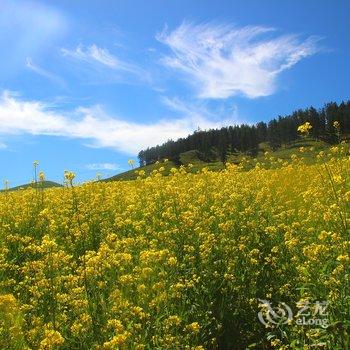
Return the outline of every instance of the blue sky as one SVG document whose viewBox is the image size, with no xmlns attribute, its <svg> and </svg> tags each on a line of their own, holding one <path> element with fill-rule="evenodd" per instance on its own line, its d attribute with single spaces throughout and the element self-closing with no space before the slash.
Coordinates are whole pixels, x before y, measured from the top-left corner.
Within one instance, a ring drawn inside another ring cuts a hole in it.
<svg viewBox="0 0 350 350">
<path fill-rule="evenodd" d="M 64 170 L 76 171 L 79 182 L 94 178 L 97 172 L 106 177 L 128 169 L 127 159 L 135 158 L 140 149 L 187 135 L 199 126 L 203 129 L 244 122 L 251 123 L 289 113 L 296 109 L 310 106 L 321 107 L 325 102 L 349 100 L 350 48 L 349 1 L 302 0 L 186 1 L 100 1 L 18 1 L 0 0 L 0 156 L 1 166 L 0 179 L 9 181 L 12 186 L 30 181 L 33 175 L 32 162 L 39 159 L 41 168 L 50 180 L 61 181 Z"/>
</svg>

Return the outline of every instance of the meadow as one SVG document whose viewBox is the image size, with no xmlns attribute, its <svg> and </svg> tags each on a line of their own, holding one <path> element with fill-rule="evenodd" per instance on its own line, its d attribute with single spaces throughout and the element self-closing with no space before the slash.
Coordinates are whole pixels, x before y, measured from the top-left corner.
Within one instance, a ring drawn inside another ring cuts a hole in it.
<svg viewBox="0 0 350 350">
<path fill-rule="evenodd" d="M 248 168 L 243 160 L 239 165 L 227 165 L 224 170 L 213 172 L 204 167 L 194 174 L 190 165 L 170 169 L 168 177 L 163 175 L 168 163 L 160 162 L 149 175 L 137 169 L 137 179 L 132 181 L 94 182 L 74 186 L 74 174 L 66 173 L 67 187 L 44 189 L 39 186 L 18 191 L 3 191 L 0 196 L 0 349 L 241 349 L 320 349 L 337 350 L 350 348 L 350 217 L 350 170 L 349 145 L 343 144 L 319 153 L 313 165 L 303 159 L 306 149 L 297 149 L 285 159 L 279 159 L 268 153 Z M 293 312 L 293 318 L 287 321 L 279 314 L 267 325 L 259 321 L 258 314 L 266 316 L 266 306 L 261 306 L 261 299 L 289 305 Z M 327 301 L 326 328 L 316 324 L 300 325 L 297 321 L 300 312 L 310 305 L 309 313 L 316 315 L 317 310 L 311 309 L 319 302 Z"/>
</svg>

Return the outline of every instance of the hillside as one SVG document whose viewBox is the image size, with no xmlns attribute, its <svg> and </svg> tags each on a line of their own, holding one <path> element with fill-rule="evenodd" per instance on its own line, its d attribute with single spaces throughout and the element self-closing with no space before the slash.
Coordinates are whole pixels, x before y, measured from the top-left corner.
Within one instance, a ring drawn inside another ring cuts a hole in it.
<svg viewBox="0 0 350 350">
<path fill-rule="evenodd" d="M 316 141 L 312 139 L 305 139 L 291 142 L 281 146 L 278 150 L 273 151 L 269 143 L 259 143 L 259 150 L 255 158 L 246 153 L 242 152 L 233 153 L 227 156 L 227 163 L 239 164 L 244 160 L 246 169 L 252 168 L 258 162 L 266 162 L 266 152 L 269 152 L 270 155 L 277 159 L 281 159 L 285 161 L 290 160 L 292 154 L 298 153 L 304 158 L 306 163 L 310 164 L 314 163 L 317 155 L 321 151 L 326 151 L 332 146 L 327 143 L 322 141 Z M 219 160 L 219 156 L 211 161 L 204 161 L 200 151 L 192 150 L 180 154 L 178 162 L 169 161 L 165 162 L 161 160 L 160 163 L 155 163 L 136 168 L 116 175 L 102 181 L 135 180 L 138 176 L 137 171 L 142 170 L 144 171 L 146 175 L 150 175 L 154 170 L 164 166 L 163 175 L 169 175 L 171 168 L 182 166 L 187 166 L 191 164 L 191 172 L 196 173 L 205 167 L 211 171 L 221 171 L 224 167 L 223 163 Z M 303 146 L 305 149 L 301 154 L 300 150 Z"/>
<path fill-rule="evenodd" d="M 233 152 L 227 155 L 226 164 L 240 164 L 244 161 L 244 169 L 248 170 L 254 167 L 257 163 L 262 162 L 267 163 L 266 152 L 268 152 L 272 157 L 286 161 L 291 160 L 291 155 L 297 153 L 303 158 L 308 165 L 314 163 L 317 155 L 320 151 L 326 151 L 332 146 L 324 141 L 316 141 L 310 138 L 291 142 L 283 145 L 275 151 L 268 142 L 260 143 L 257 154 L 254 158 L 247 152 Z M 211 171 L 219 171 L 224 169 L 224 165 L 219 156 L 214 154 L 210 160 L 206 162 L 204 154 L 197 150 L 192 150 L 181 153 L 177 162 L 168 160 L 166 162 L 162 159 L 158 162 L 129 170 L 102 180 L 104 182 L 134 180 L 138 177 L 138 170 L 144 171 L 147 177 L 154 171 L 163 168 L 162 174 L 166 176 L 170 173 L 171 169 L 183 166 L 187 167 L 187 171 L 194 173 L 201 171 L 204 167 Z M 59 183 L 51 181 L 45 181 L 37 186 L 41 188 L 63 187 Z M 30 187 L 34 188 L 35 184 L 29 183 L 9 188 L 10 191 L 22 190 Z M 305 149 L 301 154 L 300 150 L 303 146 Z"/>
<path fill-rule="evenodd" d="M 62 185 L 58 183 L 51 181 L 45 181 L 37 184 L 38 188 L 47 188 L 58 187 L 62 187 Z M 27 183 L 29 184 L 25 184 L 13 187 L 8 190 L 12 191 L 20 190 L 32 187 L 30 188 L 35 188 L 35 183 Z"/>
<path fill-rule="evenodd" d="M 175 141 L 169 140 L 161 145 L 157 145 L 140 151 L 138 155 L 140 164 L 147 165 L 155 163 L 156 160 L 166 158 L 176 163 L 180 162 L 180 154 L 193 150 L 198 150 L 201 154 L 201 160 L 210 161 L 217 158 L 224 162 L 232 152 L 237 152 L 249 154 L 253 156 L 257 155 L 259 151 L 259 145 L 262 143 L 268 143 L 272 149 L 277 150 L 285 145 L 302 139 L 300 133 L 299 127 L 303 125 L 309 125 L 308 130 L 304 133 L 316 140 L 321 140 L 330 144 L 334 144 L 340 141 L 349 139 L 350 131 L 350 101 L 338 103 L 332 102 L 326 103 L 323 108 L 317 110 L 312 107 L 305 109 L 296 110 L 292 114 L 275 118 L 266 123 L 262 121 L 253 125 L 249 124 L 244 124 L 227 126 L 220 129 L 198 130 L 184 138 L 181 138 Z"/>
</svg>

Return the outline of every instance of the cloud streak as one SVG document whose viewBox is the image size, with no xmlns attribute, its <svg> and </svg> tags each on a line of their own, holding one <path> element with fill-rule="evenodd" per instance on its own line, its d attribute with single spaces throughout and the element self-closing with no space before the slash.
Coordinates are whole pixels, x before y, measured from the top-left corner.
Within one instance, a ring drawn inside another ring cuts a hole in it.
<svg viewBox="0 0 350 350">
<path fill-rule="evenodd" d="M 164 105 L 184 118 L 190 118 L 194 124 L 203 129 L 208 129 L 243 123 L 238 116 L 234 107 L 227 108 L 226 106 L 222 105 L 222 110 L 220 111 L 209 109 L 203 104 L 197 101 L 193 102 L 186 102 L 177 97 L 168 97 L 164 96 L 161 100 Z"/>
<path fill-rule="evenodd" d="M 100 48 L 94 44 L 85 48 L 81 45 L 79 45 L 74 49 L 70 49 L 62 48 L 61 51 L 64 56 L 72 57 L 72 58 L 90 63 L 96 63 L 96 62 L 101 64 L 112 68 L 116 68 L 119 64 L 119 60 L 114 56 L 106 49 Z"/>
<path fill-rule="evenodd" d="M 32 71 L 50 80 L 54 83 L 59 85 L 62 87 L 66 87 L 66 84 L 64 80 L 60 77 L 48 71 L 33 63 L 31 58 L 27 57 L 26 62 L 26 67 Z"/>
<path fill-rule="evenodd" d="M 261 26 L 248 26 L 240 28 L 231 25 L 197 24 L 183 22 L 179 27 L 170 32 L 166 29 L 155 37 L 169 47 L 172 53 L 161 60 L 163 64 L 180 72 L 194 87 L 199 98 L 225 99 L 237 95 L 243 95 L 252 99 L 273 94 L 277 88 L 277 78 L 284 71 L 291 68 L 301 60 L 318 52 L 318 44 L 319 38 L 309 37 L 303 40 L 298 35 L 277 35 L 275 29 Z"/>
<path fill-rule="evenodd" d="M 120 170 L 120 166 L 118 164 L 112 163 L 94 163 L 86 165 L 86 168 L 89 170 Z"/>
<path fill-rule="evenodd" d="M 94 106 L 89 108 L 79 107 L 72 111 L 64 111 L 60 112 L 39 101 L 25 101 L 5 91 L 0 98 L 0 135 L 47 135 L 79 139 L 89 143 L 89 146 L 99 148 L 110 148 L 131 155 L 135 155 L 142 149 L 165 142 L 170 139 L 176 139 L 187 136 L 199 127 L 203 129 L 214 128 L 222 126 L 222 121 L 215 121 L 196 115 L 190 115 L 185 117 L 162 119 L 154 122 L 146 123 L 131 122 L 106 114 L 100 106 Z"/>
<path fill-rule="evenodd" d="M 75 49 L 70 49 L 62 48 L 61 51 L 62 55 L 66 57 L 71 58 L 77 61 L 84 62 L 92 68 L 104 68 L 113 71 L 128 75 L 132 75 L 142 80 L 149 80 L 150 78 L 148 72 L 136 65 L 125 61 L 120 59 L 116 56 L 109 52 L 109 49 L 101 48 L 94 44 L 85 47 L 79 44 Z"/>
</svg>

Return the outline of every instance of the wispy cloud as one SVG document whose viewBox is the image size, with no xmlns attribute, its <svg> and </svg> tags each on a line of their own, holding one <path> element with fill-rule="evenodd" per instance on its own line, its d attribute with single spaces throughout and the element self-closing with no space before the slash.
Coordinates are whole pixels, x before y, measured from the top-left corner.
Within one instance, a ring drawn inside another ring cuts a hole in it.
<svg viewBox="0 0 350 350">
<path fill-rule="evenodd" d="M 70 49 L 62 48 L 61 51 L 64 56 L 66 56 L 85 61 L 90 63 L 94 63 L 98 62 L 98 63 L 114 68 L 118 66 L 119 60 L 114 56 L 106 49 L 100 48 L 94 44 L 85 48 L 81 44 L 74 49 Z"/>
<path fill-rule="evenodd" d="M 32 59 L 28 57 L 27 56 L 26 63 L 26 67 L 36 73 L 50 80 L 54 83 L 59 85 L 62 87 L 66 87 L 66 84 L 64 80 L 60 77 L 48 71 L 33 63 Z"/>
<path fill-rule="evenodd" d="M 142 149 L 165 142 L 170 139 L 177 139 L 188 135 L 199 127 L 203 129 L 212 128 L 221 126 L 222 122 L 214 122 L 203 117 L 192 115 L 184 117 L 163 119 L 154 122 L 146 123 L 129 122 L 118 117 L 107 115 L 99 105 L 88 108 L 81 107 L 69 112 L 65 111 L 59 112 L 57 108 L 52 108 L 41 101 L 26 101 L 5 91 L 0 97 L 0 135 L 20 134 L 43 135 L 50 135 L 80 139 L 89 142 L 90 147 L 111 148 L 128 154 L 135 155 Z"/>
<path fill-rule="evenodd" d="M 240 28 L 229 25 L 217 25 L 209 23 L 203 24 L 195 24 L 188 22 L 183 22 L 179 27 L 170 32 L 166 29 L 157 35 L 157 39 L 171 49 L 172 54 L 164 57 L 162 63 L 183 73 L 185 78 L 195 87 L 199 98 L 213 98 L 222 99 L 241 94 L 249 98 L 255 98 L 273 94 L 277 88 L 277 79 L 280 73 L 290 68 L 303 59 L 314 54 L 319 51 L 317 43 L 320 38 L 310 37 L 303 40 L 298 35 L 278 35 L 275 29 L 261 26 L 248 26 Z"/>
<path fill-rule="evenodd" d="M 121 169 L 119 165 L 114 163 L 94 163 L 86 165 L 86 168 L 89 170 L 119 170 Z"/>
<path fill-rule="evenodd" d="M 244 122 L 244 121 L 240 119 L 235 108 L 231 106 L 232 107 L 227 108 L 226 106 L 221 105 L 221 111 L 219 111 L 207 108 L 203 103 L 195 101 L 196 102 L 188 102 L 184 101 L 177 97 L 171 97 L 164 96 L 161 100 L 163 104 L 172 110 L 178 113 L 183 118 L 189 118 L 195 123 L 203 129 L 208 129 L 221 127 L 229 125 L 240 124 Z"/>
<path fill-rule="evenodd" d="M 109 52 L 109 49 L 101 48 L 94 44 L 91 45 L 86 47 L 79 45 L 74 49 L 70 49 L 62 48 L 61 52 L 63 56 L 72 58 L 78 61 L 87 63 L 93 68 L 99 68 L 103 67 L 119 73 L 131 75 L 135 76 L 142 80 L 149 80 L 150 78 L 149 73 L 137 65 L 120 59 L 116 56 Z"/>
<path fill-rule="evenodd" d="M 0 142 L 0 150 L 2 150 L 7 149 L 7 145 L 4 143 Z"/>
</svg>

